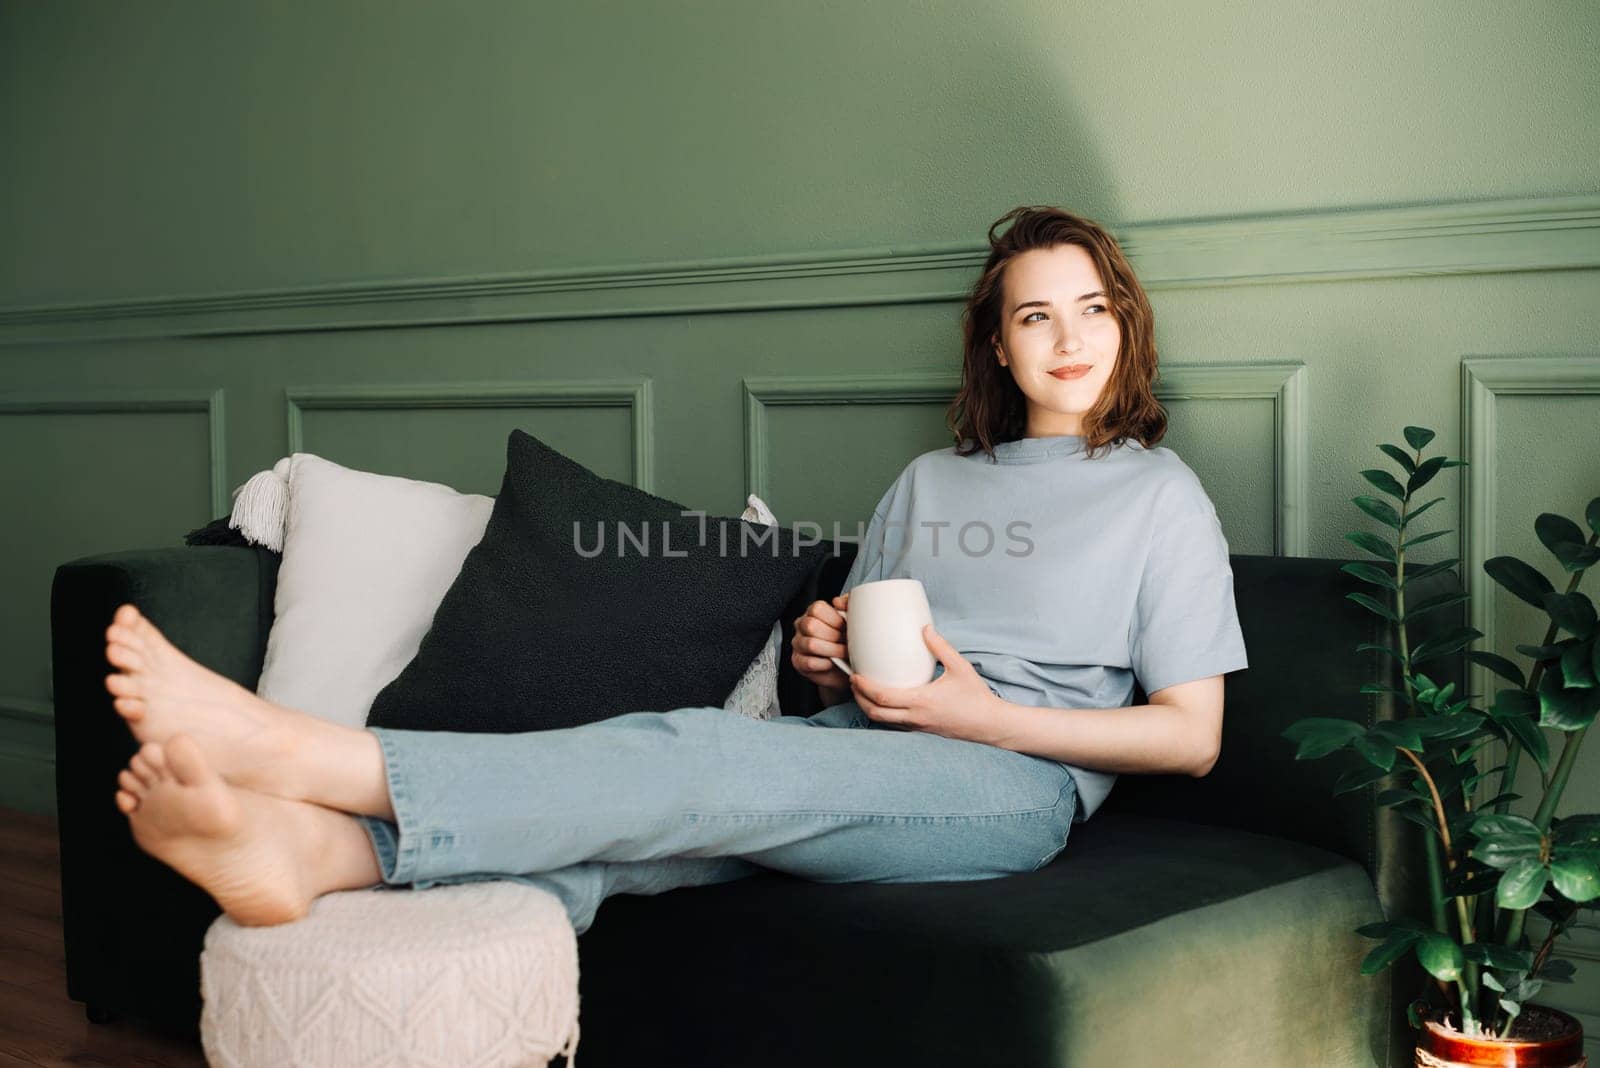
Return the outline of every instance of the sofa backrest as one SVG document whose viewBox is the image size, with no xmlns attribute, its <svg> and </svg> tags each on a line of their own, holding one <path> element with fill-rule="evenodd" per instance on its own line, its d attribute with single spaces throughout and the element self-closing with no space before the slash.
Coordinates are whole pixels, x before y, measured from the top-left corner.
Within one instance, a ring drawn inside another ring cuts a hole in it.
<svg viewBox="0 0 1600 1068">
<path fill-rule="evenodd" d="M 1413 873 L 1401 868 L 1418 851 L 1406 845 L 1416 827 L 1374 806 L 1375 786 L 1333 797 L 1333 780 L 1361 762 L 1352 753 L 1305 761 L 1293 760 L 1294 746 L 1280 735 L 1288 725 L 1305 716 L 1341 717 L 1367 725 L 1398 714 L 1393 697 L 1359 693 L 1364 682 L 1400 685 L 1393 661 L 1379 652 L 1355 650 L 1362 643 L 1397 646 L 1388 623 L 1344 596 L 1349 592 L 1382 593 L 1341 570 L 1346 560 L 1232 554 L 1235 596 L 1251 667 L 1226 677 L 1223 750 L 1213 770 L 1203 778 L 1167 775 L 1122 775 L 1100 811 L 1132 813 L 1228 826 L 1299 841 L 1336 852 L 1362 864 L 1378 880 L 1385 903 L 1414 892 Z M 842 584 L 855 548 L 851 543 L 839 543 L 838 554 L 825 565 L 803 603 L 785 621 L 786 637 L 792 639 L 792 620 L 813 598 L 833 596 Z M 816 693 L 790 667 L 786 649 L 779 688 L 786 715 L 806 715 L 817 708 Z M 1428 636 L 1464 623 L 1465 606 L 1459 605 L 1421 615 L 1409 628 L 1413 648 Z M 1410 603 L 1460 588 L 1456 574 L 1446 571 L 1407 586 Z M 1436 682 L 1456 681 L 1458 694 L 1464 691 L 1462 657 L 1454 654 L 1418 666 Z M 1147 700 L 1142 690 L 1135 690 L 1134 704 Z"/>
</svg>

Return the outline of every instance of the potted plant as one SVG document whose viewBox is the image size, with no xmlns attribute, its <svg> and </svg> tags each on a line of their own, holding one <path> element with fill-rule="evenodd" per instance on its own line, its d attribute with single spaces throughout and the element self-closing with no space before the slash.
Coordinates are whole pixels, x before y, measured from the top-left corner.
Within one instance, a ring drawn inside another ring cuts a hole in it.
<svg viewBox="0 0 1600 1068">
<path fill-rule="evenodd" d="M 1483 632 L 1459 625 L 1413 646 L 1407 629 L 1412 619 L 1468 600 L 1469 593 L 1448 593 L 1410 604 L 1406 587 L 1425 576 L 1457 567 L 1455 558 L 1408 569 L 1408 552 L 1451 531 L 1410 535 L 1417 519 L 1443 497 L 1416 506 L 1415 495 L 1441 471 L 1465 461 L 1422 456 L 1435 432 L 1422 427 L 1406 426 L 1409 451 L 1391 443 L 1377 446 L 1400 468 L 1400 477 L 1378 468 L 1360 474 L 1388 498 L 1357 495 L 1352 503 L 1395 533 L 1393 539 L 1363 531 L 1343 535 L 1375 559 L 1345 564 L 1345 570 L 1378 593 L 1350 592 L 1347 597 L 1390 623 L 1393 644 L 1357 646 L 1378 652 L 1391 677 L 1361 686 L 1361 693 L 1393 694 L 1404 714 L 1368 728 L 1349 719 L 1302 718 L 1284 732 L 1301 760 L 1352 751 L 1360 760 L 1335 781 L 1335 795 L 1377 784 L 1376 803 L 1421 826 L 1430 901 L 1429 914 L 1366 925 L 1358 933 L 1380 941 L 1362 963 L 1362 974 L 1375 975 L 1412 952 L 1436 982 L 1407 1011 L 1418 1036 L 1415 1064 L 1584 1065 L 1581 1024 L 1568 1014 L 1529 1002 L 1545 982 L 1570 982 L 1574 966 L 1551 955 L 1557 939 L 1600 903 L 1600 814 L 1554 816 L 1586 734 L 1600 709 L 1600 634 L 1595 605 L 1576 587 L 1600 557 L 1600 496 L 1587 503 L 1587 530 L 1557 513 L 1537 516 L 1534 531 L 1568 577 L 1560 590 L 1538 569 L 1509 555 L 1487 560 L 1483 570 L 1501 587 L 1544 612 L 1551 622 L 1540 643 L 1515 646 L 1531 663 L 1528 671 L 1492 651 L 1468 649 Z M 1506 682 L 1483 709 L 1449 683 L 1437 686 L 1420 665 L 1462 652 Z M 1510 812 L 1518 762 L 1524 752 L 1538 765 L 1543 793 L 1530 816 Z M 1476 751 L 1496 738 L 1506 745 L 1506 763 L 1483 772 L 1476 763 Z M 1549 922 L 1548 934 L 1536 948 L 1524 930 L 1530 908 Z M 1496 796 L 1474 805 L 1477 783 L 1499 773 Z M 1562 742 L 1553 767 L 1551 740 Z"/>
</svg>

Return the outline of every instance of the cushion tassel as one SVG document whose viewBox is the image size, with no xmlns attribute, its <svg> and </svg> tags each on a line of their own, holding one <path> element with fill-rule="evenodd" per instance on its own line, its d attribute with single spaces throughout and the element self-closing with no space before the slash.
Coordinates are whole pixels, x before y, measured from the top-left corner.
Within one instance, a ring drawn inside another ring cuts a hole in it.
<svg viewBox="0 0 1600 1068">
<path fill-rule="evenodd" d="M 277 552 L 282 552 L 287 515 L 290 459 L 285 457 L 270 470 L 257 473 L 235 491 L 229 526 L 240 531 L 247 540 Z"/>
</svg>

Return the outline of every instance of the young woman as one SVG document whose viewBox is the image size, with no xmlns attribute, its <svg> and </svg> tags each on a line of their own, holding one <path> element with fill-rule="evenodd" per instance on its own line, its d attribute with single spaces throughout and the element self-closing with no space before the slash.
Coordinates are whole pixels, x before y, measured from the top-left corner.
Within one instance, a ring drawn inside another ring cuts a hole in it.
<svg viewBox="0 0 1600 1068">
<path fill-rule="evenodd" d="M 769 868 L 821 882 L 978 880 L 1039 869 L 1105 798 L 1117 773 L 1207 774 L 1219 754 L 1224 673 L 1248 666 L 1236 615 L 1226 541 L 1198 478 L 1161 440 L 1167 421 L 1151 390 L 1157 366 L 1150 303 L 1115 241 L 1096 224 L 1053 208 L 1016 208 L 990 227 L 991 254 L 965 308 L 963 384 L 948 413 L 957 444 L 913 459 L 880 499 L 839 599 L 814 602 L 797 622 L 792 665 L 820 688 L 827 708 L 810 718 L 749 719 L 714 707 L 631 713 L 570 729 L 507 735 L 350 729 L 268 702 L 188 659 L 130 605 L 121 605 L 107 631 L 108 689 L 142 747 L 120 776 L 116 802 L 143 848 L 200 885 L 240 924 L 277 924 L 304 916 L 317 895 L 343 889 L 516 879 L 556 893 L 581 934 L 606 896 L 723 882 Z M 944 632 L 924 630 L 942 671 L 923 687 L 892 688 L 840 672 L 828 658 L 848 654 L 843 609 L 855 584 L 893 576 L 920 578 Z M 1137 678 L 1149 703 L 1129 707 Z"/>
</svg>

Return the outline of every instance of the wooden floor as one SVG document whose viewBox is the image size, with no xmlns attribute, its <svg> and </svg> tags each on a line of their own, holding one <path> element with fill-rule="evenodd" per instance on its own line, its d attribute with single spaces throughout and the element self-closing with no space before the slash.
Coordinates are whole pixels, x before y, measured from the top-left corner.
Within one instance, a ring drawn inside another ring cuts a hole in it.
<svg viewBox="0 0 1600 1068">
<path fill-rule="evenodd" d="M 109 1025 L 89 1024 L 82 1005 L 67 999 L 60 901 L 58 844 L 55 820 L 0 808 L 0 1068 L 20 1066 L 104 1066 L 110 1068 L 145 1066 L 205 1066 L 200 1048 L 154 1034 L 125 1021 Z"/>
</svg>

